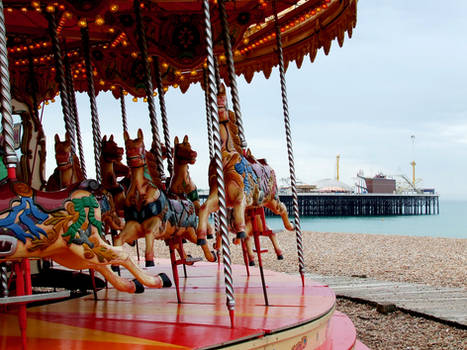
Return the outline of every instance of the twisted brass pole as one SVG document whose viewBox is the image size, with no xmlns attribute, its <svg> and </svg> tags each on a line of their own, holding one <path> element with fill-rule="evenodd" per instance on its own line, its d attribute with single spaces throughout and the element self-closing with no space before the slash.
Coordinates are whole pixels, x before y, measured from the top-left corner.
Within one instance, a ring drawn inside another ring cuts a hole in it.
<svg viewBox="0 0 467 350">
<path fill-rule="evenodd" d="M 233 285 L 233 279 L 230 254 L 230 250 L 228 234 L 227 215 L 225 195 L 224 174 L 223 169 L 220 132 L 217 101 L 217 91 L 215 79 L 214 57 L 213 50 L 213 44 L 209 4 L 209 0 L 203 0 L 203 8 L 205 28 L 205 33 L 207 56 L 207 67 L 209 91 L 209 103 L 212 116 L 212 125 L 214 149 L 214 158 L 216 166 L 217 180 L 217 187 L 219 203 L 219 216 L 220 230 L 222 238 L 222 243 L 224 267 L 224 274 L 226 294 L 226 302 L 229 312 L 232 329 L 234 326 L 234 321 L 235 301 Z"/>
<path fill-rule="evenodd" d="M 11 100 L 9 70 L 5 21 L 3 9 L 3 1 L 0 0 L 0 75 L 0 111 L 2 115 L 2 124 L 4 140 L 4 145 L 3 145 L 5 154 L 4 157 L 5 163 L 8 170 L 8 178 L 13 180 L 16 179 L 16 166 L 18 161 L 16 153 L 14 149 L 14 139 L 13 122 Z"/>
<path fill-rule="evenodd" d="M 214 153 L 213 147 L 212 132 L 212 113 L 210 108 L 209 99 L 209 81 L 207 69 L 203 68 L 203 74 L 205 90 L 205 103 L 206 107 L 207 127 L 208 142 L 209 150 L 209 159 L 212 160 Z"/>
<path fill-rule="evenodd" d="M 145 91 L 147 100 L 152 134 L 153 141 L 152 143 L 154 148 L 158 170 L 162 180 L 165 179 L 160 139 L 156 116 L 156 113 L 153 95 L 153 87 L 150 67 L 148 59 L 146 36 L 143 26 L 140 7 L 141 1 L 139 0 L 134 0 L 134 11 L 136 19 L 136 28 L 138 44 L 143 62 L 145 79 L 144 80 Z"/>
<path fill-rule="evenodd" d="M 69 99 L 69 103 L 71 115 L 74 125 L 78 147 L 80 163 L 81 170 L 83 174 L 84 178 L 87 178 L 85 160 L 81 134 L 80 129 L 80 125 L 75 94 L 72 75 L 71 70 L 71 66 L 68 58 L 65 53 L 64 59 L 65 69 L 65 73 L 67 89 L 67 95 Z"/>
<path fill-rule="evenodd" d="M 8 277 L 6 263 L 1 263 L 0 266 L 0 272 L 1 288 L 0 290 L 2 294 L 0 297 L 8 297 L 9 293 L 8 286 Z"/>
<path fill-rule="evenodd" d="M 285 129 L 286 135 L 288 154 L 289 166 L 293 204 L 293 210 L 296 235 L 297 248 L 299 267 L 299 271 L 302 281 L 302 285 L 304 285 L 304 272 L 305 266 L 304 262 L 303 245 L 302 232 L 301 232 L 299 212 L 298 201 L 298 195 L 296 185 L 296 181 L 294 161 L 289 113 L 288 108 L 288 103 L 286 87 L 284 63 L 281 36 L 280 27 L 277 14 L 276 1 L 274 0 L 273 5 L 274 16 L 277 47 L 277 53 L 279 62 L 279 66 L 281 90 L 283 108 Z"/>
<path fill-rule="evenodd" d="M 93 141 L 96 175 L 96 179 L 98 183 L 101 183 L 102 178 L 101 175 L 100 160 L 101 150 L 101 137 L 99 119 L 96 100 L 92 65 L 91 60 L 90 54 L 89 33 L 87 27 L 82 27 L 81 31 L 83 54 L 85 61 L 85 67 L 87 80 L 88 90 L 88 95 L 90 100 L 91 116 L 92 125 Z"/>
<path fill-rule="evenodd" d="M 52 43 L 52 49 L 54 57 L 56 80 L 59 87 L 60 98 L 65 126 L 66 132 L 70 135 L 71 149 L 73 154 L 76 154 L 75 137 L 73 123 L 71 115 L 66 83 L 63 60 L 61 46 L 58 38 L 56 18 L 54 13 L 47 13 L 47 17 L 49 25 L 48 28 Z"/>
<path fill-rule="evenodd" d="M 158 93 L 159 98 L 159 102 L 161 114 L 162 125 L 166 150 L 166 156 L 168 172 L 171 178 L 173 174 L 173 159 L 171 149 L 171 143 L 169 131 L 165 100 L 165 91 L 163 90 L 161 72 L 160 68 L 160 64 L 158 56 L 154 56 L 153 60 L 155 71 L 155 76 Z"/>
<path fill-rule="evenodd" d="M 123 88 L 120 88 L 120 96 L 121 110 L 122 122 L 123 130 L 127 132 L 128 131 L 127 120 L 126 108 L 125 101 L 124 92 Z"/>
<path fill-rule="evenodd" d="M 245 138 L 241 112 L 240 109 L 240 101 L 237 86 L 235 70 L 234 61 L 232 50 L 229 27 L 227 17 L 227 13 L 225 7 L 225 0 L 218 0 L 219 15 L 220 17 L 222 29 L 223 41 L 225 54 L 227 59 L 228 75 L 230 83 L 230 89 L 233 105 L 234 112 L 236 117 L 236 122 L 238 129 L 238 135 L 241 142 L 242 149 L 247 147 L 247 143 Z"/>
</svg>

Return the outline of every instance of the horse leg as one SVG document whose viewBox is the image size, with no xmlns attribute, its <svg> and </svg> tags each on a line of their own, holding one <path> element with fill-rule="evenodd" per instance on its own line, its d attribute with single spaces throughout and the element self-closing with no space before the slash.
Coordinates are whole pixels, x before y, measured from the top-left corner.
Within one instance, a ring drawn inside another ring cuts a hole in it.
<svg viewBox="0 0 467 350">
<path fill-rule="evenodd" d="M 209 214 L 213 212 L 218 210 L 218 196 L 216 190 L 215 192 L 211 193 L 208 198 L 203 204 L 200 208 L 199 213 L 199 222 L 197 230 L 197 245 L 203 245 L 207 243 L 206 240 L 208 228 L 208 220 Z"/>
<path fill-rule="evenodd" d="M 206 259 L 210 262 L 214 262 L 216 261 L 216 257 L 213 252 L 209 250 L 209 247 L 207 243 L 200 245 L 202 249 Z M 197 242 L 197 238 L 196 233 L 194 229 L 190 227 L 191 228 L 187 228 L 183 236 L 191 242 L 196 244 Z"/>
<path fill-rule="evenodd" d="M 154 261 L 154 235 L 152 232 L 148 232 L 145 236 L 145 242 L 146 246 L 145 255 L 145 265 L 146 267 L 150 267 L 155 266 Z"/>
<path fill-rule="evenodd" d="M 145 266 L 148 267 L 154 266 L 154 243 L 155 237 L 159 235 L 159 232 L 161 228 L 162 221 L 159 216 L 155 216 L 148 219 L 143 222 L 143 226 L 145 234 L 145 241 L 146 245 L 145 256 L 145 262 L 146 260 Z"/>
<path fill-rule="evenodd" d="M 141 226 L 138 222 L 134 221 L 127 221 L 123 229 L 120 233 L 120 234 L 115 237 L 114 241 L 114 245 L 117 246 L 122 246 L 124 243 L 133 241 L 138 238 L 139 235 L 141 230 Z"/>
<path fill-rule="evenodd" d="M 141 231 L 141 226 L 138 222 L 134 221 L 130 221 L 125 223 L 125 225 L 122 231 L 116 236 L 115 236 L 113 240 L 114 246 L 122 246 L 124 243 L 133 241 L 137 239 L 139 235 L 140 229 Z M 112 270 L 119 273 L 120 275 L 120 269 L 118 265 L 112 265 Z"/>
<path fill-rule="evenodd" d="M 266 203 L 264 203 L 264 206 L 271 210 L 274 214 L 279 215 L 281 216 L 284 226 L 286 230 L 292 231 L 294 230 L 294 226 L 289 220 L 288 213 L 286 208 L 284 204 L 277 199 L 274 199 Z"/>
<path fill-rule="evenodd" d="M 73 255 L 68 252 L 53 257 L 55 261 L 66 267 L 77 270 L 91 268 L 96 270 L 102 274 L 117 290 L 130 293 L 141 293 L 145 290 L 142 284 L 152 288 L 171 287 L 170 279 L 166 275 L 162 273 L 156 276 L 149 276 L 136 265 L 128 254 L 118 247 L 114 247 L 107 244 L 98 237 L 93 237 L 92 241 L 99 249 L 99 253 L 105 253 L 106 257 L 110 258 L 99 259 L 96 255 L 89 257 L 89 250 L 85 250 L 83 245 L 71 245 L 70 249 Z M 124 266 L 136 279 L 131 281 L 114 274 L 109 268 L 108 264 L 120 265 Z"/>
<path fill-rule="evenodd" d="M 276 234 L 272 232 L 268 236 L 273 246 L 278 260 L 282 260 L 284 259 L 282 251 L 277 240 Z"/>
<path fill-rule="evenodd" d="M 252 247 L 252 236 L 248 235 L 245 239 L 245 243 L 246 245 L 248 258 L 249 266 L 255 266 L 254 253 Z"/>
<path fill-rule="evenodd" d="M 118 290 L 129 293 L 140 293 L 144 292 L 144 287 L 141 289 L 139 281 L 137 282 L 125 279 L 113 273 L 111 269 L 107 266 L 95 266 L 94 269 L 103 275 L 106 280 L 113 286 Z"/>
<path fill-rule="evenodd" d="M 235 233 L 236 231 L 236 238 L 241 239 L 245 238 L 246 236 L 245 229 L 246 231 L 245 219 L 246 199 L 243 193 L 242 193 L 236 202 L 236 205 L 233 206 L 233 229 Z"/>
<path fill-rule="evenodd" d="M 89 259 L 85 259 L 83 246 L 74 246 L 69 249 L 75 254 L 71 255 L 68 252 L 66 253 L 54 256 L 53 260 L 66 267 L 74 270 L 93 269 L 101 273 L 109 283 L 113 285 L 118 290 L 123 292 L 132 293 L 136 293 L 136 284 L 131 281 L 114 274 L 107 266 L 103 266 L 95 257 Z"/>
</svg>

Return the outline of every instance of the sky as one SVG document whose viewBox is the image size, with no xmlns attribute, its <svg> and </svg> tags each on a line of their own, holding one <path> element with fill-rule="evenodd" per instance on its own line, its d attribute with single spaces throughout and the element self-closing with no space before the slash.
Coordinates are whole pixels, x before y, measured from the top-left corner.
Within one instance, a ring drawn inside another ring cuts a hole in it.
<svg viewBox="0 0 467 350">
<path fill-rule="evenodd" d="M 416 161 L 416 177 L 420 179 L 420 187 L 433 188 L 445 199 L 467 199 L 467 39 L 467 2 L 463 0 L 434 1 L 430 0 L 360 0 L 358 4 L 357 25 L 350 40 L 347 35 L 342 49 L 335 40 L 327 57 L 321 49 L 313 64 L 306 56 L 301 69 L 297 69 L 295 63 L 290 63 L 286 75 L 290 117 L 291 121 L 296 177 L 305 183 L 312 184 L 324 178 L 336 177 L 336 155 L 340 154 L 340 179 L 351 186 L 355 184 L 357 172 L 362 170 L 365 176 L 371 177 L 380 172 L 390 176 L 403 174 L 411 179 L 412 173 L 411 161 Z M 258 73 L 248 85 L 242 76 L 237 80 L 246 139 L 249 147 L 257 158 L 266 158 L 279 179 L 289 176 L 289 170 L 278 69 L 274 69 L 268 81 Z M 196 164 L 190 167 L 190 173 L 198 188 L 207 188 L 208 148 L 204 93 L 199 85 L 194 85 L 184 94 L 172 87 L 165 96 L 171 137 L 188 135 L 193 148 L 199 153 Z M 119 102 L 109 93 L 100 93 L 97 98 L 102 136 L 114 134 L 118 143 L 123 146 L 123 136 Z M 43 121 L 48 146 L 47 177 L 51 174 L 55 165 L 53 154 L 53 137 L 55 133 L 65 135 L 60 103 L 56 102 L 45 107 Z M 84 94 L 76 94 L 83 138 L 85 142 L 86 166 L 89 178 L 95 175 L 90 122 L 89 98 Z M 148 148 L 151 138 L 147 104 L 142 102 L 133 103 L 128 95 L 126 102 L 131 137 L 136 137 L 137 128 L 142 128 Z M 162 139 L 162 129 L 159 117 L 159 128 Z"/>
</svg>

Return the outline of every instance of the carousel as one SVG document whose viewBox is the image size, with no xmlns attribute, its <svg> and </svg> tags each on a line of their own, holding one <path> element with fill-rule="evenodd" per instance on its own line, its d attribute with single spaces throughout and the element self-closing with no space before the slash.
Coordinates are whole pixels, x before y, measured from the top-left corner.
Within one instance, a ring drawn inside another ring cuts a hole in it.
<svg viewBox="0 0 467 350">
<path fill-rule="evenodd" d="M 111 0 L 9 1 L 0 1 L 0 101 L 2 121 L 0 176 L 0 349 L 96 349 L 107 346 L 117 349 L 368 349 L 356 339 L 356 330 L 347 316 L 335 310 L 335 294 L 328 287 L 306 279 L 285 77 L 288 64 L 294 61 L 300 67 L 306 55 L 313 62 L 320 47 L 327 56 L 335 38 L 342 47 L 346 31 L 350 37 L 356 24 L 357 0 L 172 0 Z M 241 105 L 236 80 L 242 74 L 249 84 L 257 71 L 269 78 L 275 65 L 279 67 L 285 134 L 294 206 L 289 214 L 279 197 L 274 170 L 248 146 L 243 127 Z M 169 88 L 184 91 L 197 82 L 203 86 L 206 115 L 201 119 L 207 126 L 210 164 L 205 173 L 209 180 L 209 196 L 203 203 L 188 171 L 197 158 L 187 136 L 171 139 L 164 97 Z M 268 251 L 261 246 L 260 236 L 270 239 L 278 259 L 284 259 L 274 232 L 269 229 L 264 214 L 265 207 L 280 217 L 297 244 L 297 275 L 289 275 L 268 270 L 260 256 Z M 120 114 L 125 146 L 119 146 L 112 135 L 102 135 L 96 95 L 109 92 L 116 98 L 115 114 Z M 88 93 L 94 154 L 95 180 L 87 176 L 80 121 L 75 95 L 75 91 Z M 66 134 L 46 137 L 42 128 L 43 106 L 59 96 Z M 142 98 L 147 105 L 151 131 L 129 130 L 125 97 Z M 45 174 L 46 142 L 55 142 L 56 169 L 50 174 Z M 135 261 L 123 244 L 137 245 L 140 238 L 145 240 L 144 262 Z M 92 294 L 70 299 L 70 283 L 91 285 Z M 171 259 L 158 259 L 154 253 L 154 240 L 164 240 Z M 231 264 L 231 240 L 243 251 L 244 265 Z M 185 252 L 186 245 L 196 246 L 203 258 L 194 258 Z M 48 272 L 50 291 L 40 287 L 43 274 Z M 144 145 L 144 133 L 151 132 L 151 145 Z"/>
</svg>

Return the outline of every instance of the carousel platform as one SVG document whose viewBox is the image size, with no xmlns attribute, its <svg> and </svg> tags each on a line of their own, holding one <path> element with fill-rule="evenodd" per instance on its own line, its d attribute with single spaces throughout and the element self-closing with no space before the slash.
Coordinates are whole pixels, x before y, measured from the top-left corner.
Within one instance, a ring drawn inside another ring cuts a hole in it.
<svg viewBox="0 0 467 350">
<path fill-rule="evenodd" d="M 210 349 L 217 348 L 240 349 L 301 349 L 342 350 L 355 349 L 361 350 L 369 349 L 357 340 L 355 328 L 347 316 L 335 310 L 335 294 L 329 287 L 309 280 L 302 288 L 300 277 L 266 270 L 265 275 L 270 306 L 265 306 L 259 270 L 251 267 L 249 278 L 243 265 L 233 265 L 236 304 L 235 313 L 235 327 L 231 329 L 229 315 L 225 303 L 223 267 L 215 263 L 200 263 L 187 267 L 187 278 L 180 273 L 180 288 L 182 303 L 178 305 L 175 287 L 163 289 L 146 289 L 143 294 L 131 295 L 110 288 L 99 291 L 97 302 L 92 295 L 42 306 L 28 308 L 27 350 L 60 349 L 84 349 L 88 350 L 108 348 L 113 350 L 180 349 Z M 21 349 L 21 337 L 15 311 L 11 310 L 6 313 L 0 313 L 0 349 Z M 162 272 L 172 276 L 169 260 L 156 260 L 156 266 L 146 270 L 155 274 Z M 130 276 L 124 269 L 121 274 Z"/>
</svg>

